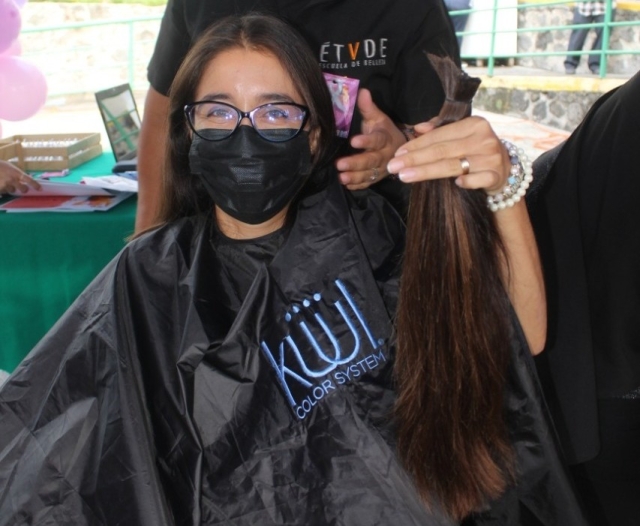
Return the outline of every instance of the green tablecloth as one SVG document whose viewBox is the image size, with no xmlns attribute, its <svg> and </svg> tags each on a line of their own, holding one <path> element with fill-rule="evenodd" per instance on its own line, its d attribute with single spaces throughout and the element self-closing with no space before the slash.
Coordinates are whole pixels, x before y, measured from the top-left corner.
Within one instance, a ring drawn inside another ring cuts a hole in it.
<svg viewBox="0 0 640 526">
<path fill-rule="evenodd" d="M 0 213 L 0 345 L 0 369 L 11 372 L 15 367 L 53 325 L 78 295 L 125 244 L 125 240 L 133 231 L 137 198 L 133 196 L 106 212 L 64 213 Z M 52 180 L 76 182 L 83 176 L 108 175 L 114 162 L 112 153 L 108 152 L 72 170 L 69 176 Z"/>
</svg>

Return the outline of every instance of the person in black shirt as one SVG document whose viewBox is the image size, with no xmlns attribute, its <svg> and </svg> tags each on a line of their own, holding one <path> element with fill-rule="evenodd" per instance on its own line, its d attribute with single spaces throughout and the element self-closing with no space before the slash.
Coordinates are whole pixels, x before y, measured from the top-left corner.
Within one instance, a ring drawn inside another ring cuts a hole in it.
<svg viewBox="0 0 640 526">
<path fill-rule="evenodd" d="M 549 307 L 549 334 L 545 352 L 536 358 L 541 380 L 571 468 L 594 524 L 605 526 L 631 526 L 637 524 L 640 511 L 640 334 L 637 327 L 640 310 L 640 237 L 637 232 L 639 217 L 640 180 L 637 176 L 636 146 L 640 138 L 640 76 L 639 72 L 623 85 L 605 94 L 595 102 L 582 122 L 565 142 L 536 160 L 533 171 L 538 183 L 527 199 L 544 267 Z"/>
<path fill-rule="evenodd" d="M 194 40 L 213 22 L 227 15 L 238 15 L 253 11 L 278 15 L 294 25 L 305 37 L 314 51 L 323 71 L 358 79 L 364 91 L 360 94 L 350 140 L 351 152 L 337 161 L 341 182 L 351 189 L 364 188 L 388 175 L 387 163 L 402 144 L 413 135 L 411 131 L 402 132 L 406 125 L 425 122 L 437 114 L 444 100 L 444 93 L 437 77 L 426 57 L 426 52 L 448 56 L 459 62 L 459 52 L 451 21 L 441 0 L 408 0 L 372 3 L 366 0 L 337 1 L 333 0 L 170 0 L 167 5 L 153 55 L 148 68 L 150 88 L 146 99 L 138 151 L 139 197 L 135 231 L 140 231 L 154 223 L 157 213 L 163 157 L 157 153 L 162 150 L 166 136 L 167 96 L 176 71 Z"/>
</svg>

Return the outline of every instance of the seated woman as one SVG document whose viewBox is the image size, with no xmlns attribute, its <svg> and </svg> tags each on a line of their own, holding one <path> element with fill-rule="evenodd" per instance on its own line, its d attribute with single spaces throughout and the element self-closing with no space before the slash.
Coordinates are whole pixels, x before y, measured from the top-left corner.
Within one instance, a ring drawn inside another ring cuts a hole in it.
<svg viewBox="0 0 640 526">
<path fill-rule="evenodd" d="M 453 363 L 470 381 L 445 388 L 464 394 L 473 412 L 473 440 L 457 448 L 456 459 L 441 453 L 437 460 L 456 469 L 438 471 L 431 484 L 414 465 L 404 469 L 395 450 L 394 328 L 405 225 L 385 200 L 368 190 L 353 196 L 341 187 L 332 166 L 334 126 L 330 96 L 312 53 L 288 26 L 270 17 L 250 16 L 224 20 L 205 33 L 182 64 L 171 91 L 170 135 L 162 225 L 136 239 L 101 273 L 0 390 L 0 515 L 4 523 L 123 524 L 451 525 L 464 518 L 468 524 L 583 524 L 560 464 L 531 371 L 529 351 L 515 316 L 488 320 L 511 328 L 495 355 L 510 357 L 504 368 L 488 358 L 498 395 L 489 415 L 477 413 L 474 403 L 487 377 Z M 519 203 L 495 214 L 505 250 L 490 255 L 502 263 L 506 283 L 488 301 L 511 294 L 526 335 L 536 351 L 544 340 L 544 301 L 525 207 Z M 463 122 L 425 132 L 422 155 L 452 179 L 463 146 L 471 144 Z M 483 433 L 482 420 L 497 420 L 505 430 L 496 449 L 476 463 L 493 433 Z M 459 179 L 460 187 L 499 188 L 506 183 L 484 172 Z M 454 435 L 444 428 L 441 438 L 422 444 L 422 450 L 449 451 Z M 492 330 L 489 322 L 483 330 L 458 335 L 458 348 Z M 488 278 L 480 260 L 476 272 L 460 276 L 471 285 Z M 421 415 L 419 405 L 413 413 L 397 412 L 400 426 Z M 473 469 L 486 467 L 489 474 L 459 471 L 466 454 Z M 502 151 L 498 139 L 489 135 L 483 145 L 490 152 Z M 466 425 L 464 410 L 449 412 L 457 427 Z M 398 158 L 408 167 L 413 153 L 400 151 Z M 467 480 L 480 480 L 481 487 L 467 489 Z M 410 399 L 401 372 L 395 378 Z M 482 154 L 469 157 L 482 166 Z M 419 179 L 435 178 L 434 173 L 422 173 Z M 418 359 L 412 369 L 425 369 Z M 444 151 L 454 160 L 438 158 Z"/>
</svg>

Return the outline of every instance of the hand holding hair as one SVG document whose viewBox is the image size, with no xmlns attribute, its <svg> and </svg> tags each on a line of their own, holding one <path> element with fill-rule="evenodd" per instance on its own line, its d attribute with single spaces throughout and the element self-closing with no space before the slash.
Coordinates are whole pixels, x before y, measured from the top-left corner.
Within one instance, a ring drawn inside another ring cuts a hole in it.
<svg viewBox="0 0 640 526">
<path fill-rule="evenodd" d="M 416 125 L 414 129 L 418 137 L 401 146 L 386 167 L 391 174 L 397 174 L 402 181 L 409 183 L 442 178 L 455 178 L 456 184 L 462 188 L 473 189 L 483 189 L 489 193 L 499 192 L 504 186 L 510 173 L 511 163 L 506 150 L 487 121 L 477 116 L 471 117 L 471 101 L 480 83 L 480 79 L 470 77 L 458 68 L 453 61 L 447 61 L 434 55 L 428 55 L 429 59 L 443 69 L 443 86 L 447 97 L 439 115 L 427 122 Z"/>
<path fill-rule="evenodd" d="M 524 205 L 494 215 L 488 208 L 486 192 L 498 191 L 505 186 L 511 162 L 504 147 L 484 119 L 469 117 L 472 97 L 480 82 L 464 74 L 451 59 L 429 56 L 444 85 L 446 100 L 439 116 L 415 129 L 421 135 L 401 148 L 387 168 L 405 181 L 414 181 L 409 207 L 407 239 L 397 318 L 397 349 L 396 374 L 399 395 L 396 407 L 399 454 L 426 503 L 439 502 L 452 518 L 459 520 L 501 495 L 514 480 L 513 454 L 503 414 L 503 397 L 510 354 L 510 298 L 527 333 L 528 310 L 523 318 L 518 306 L 523 302 L 521 280 L 527 283 L 524 294 L 537 313 L 545 317 L 544 294 L 538 257 Z M 515 223 L 505 229 L 505 218 Z M 528 295 L 529 282 L 534 291 Z"/>
</svg>

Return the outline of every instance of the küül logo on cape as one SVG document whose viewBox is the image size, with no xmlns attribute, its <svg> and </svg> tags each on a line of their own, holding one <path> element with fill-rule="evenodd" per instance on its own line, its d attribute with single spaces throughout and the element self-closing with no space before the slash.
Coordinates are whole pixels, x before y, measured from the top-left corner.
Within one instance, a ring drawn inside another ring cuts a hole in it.
<svg viewBox="0 0 640 526">
<path fill-rule="evenodd" d="M 386 357 L 380 348 L 384 341 L 375 339 L 367 321 L 346 287 L 340 280 L 334 280 L 339 298 L 333 302 L 334 323 L 329 322 L 321 312 L 311 310 L 312 300 L 306 300 L 302 303 L 302 308 L 296 305 L 285 315 L 285 319 L 292 329 L 272 349 L 265 340 L 261 341 L 261 349 L 274 370 L 279 383 L 296 417 L 302 421 L 315 405 L 338 386 L 349 382 L 386 361 Z M 370 346 L 373 352 L 354 362 L 362 353 L 363 348 Z M 317 293 L 313 295 L 313 301 L 320 304 L 323 294 Z M 338 336 L 333 332 L 338 328 L 343 329 L 340 333 L 343 337 Z M 315 329 L 308 324 L 309 319 L 314 320 Z M 345 341 L 353 343 L 348 349 Z M 335 317 L 335 310 L 340 315 Z M 333 314 L 325 309 L 328 315 Z"/>
</svg>

